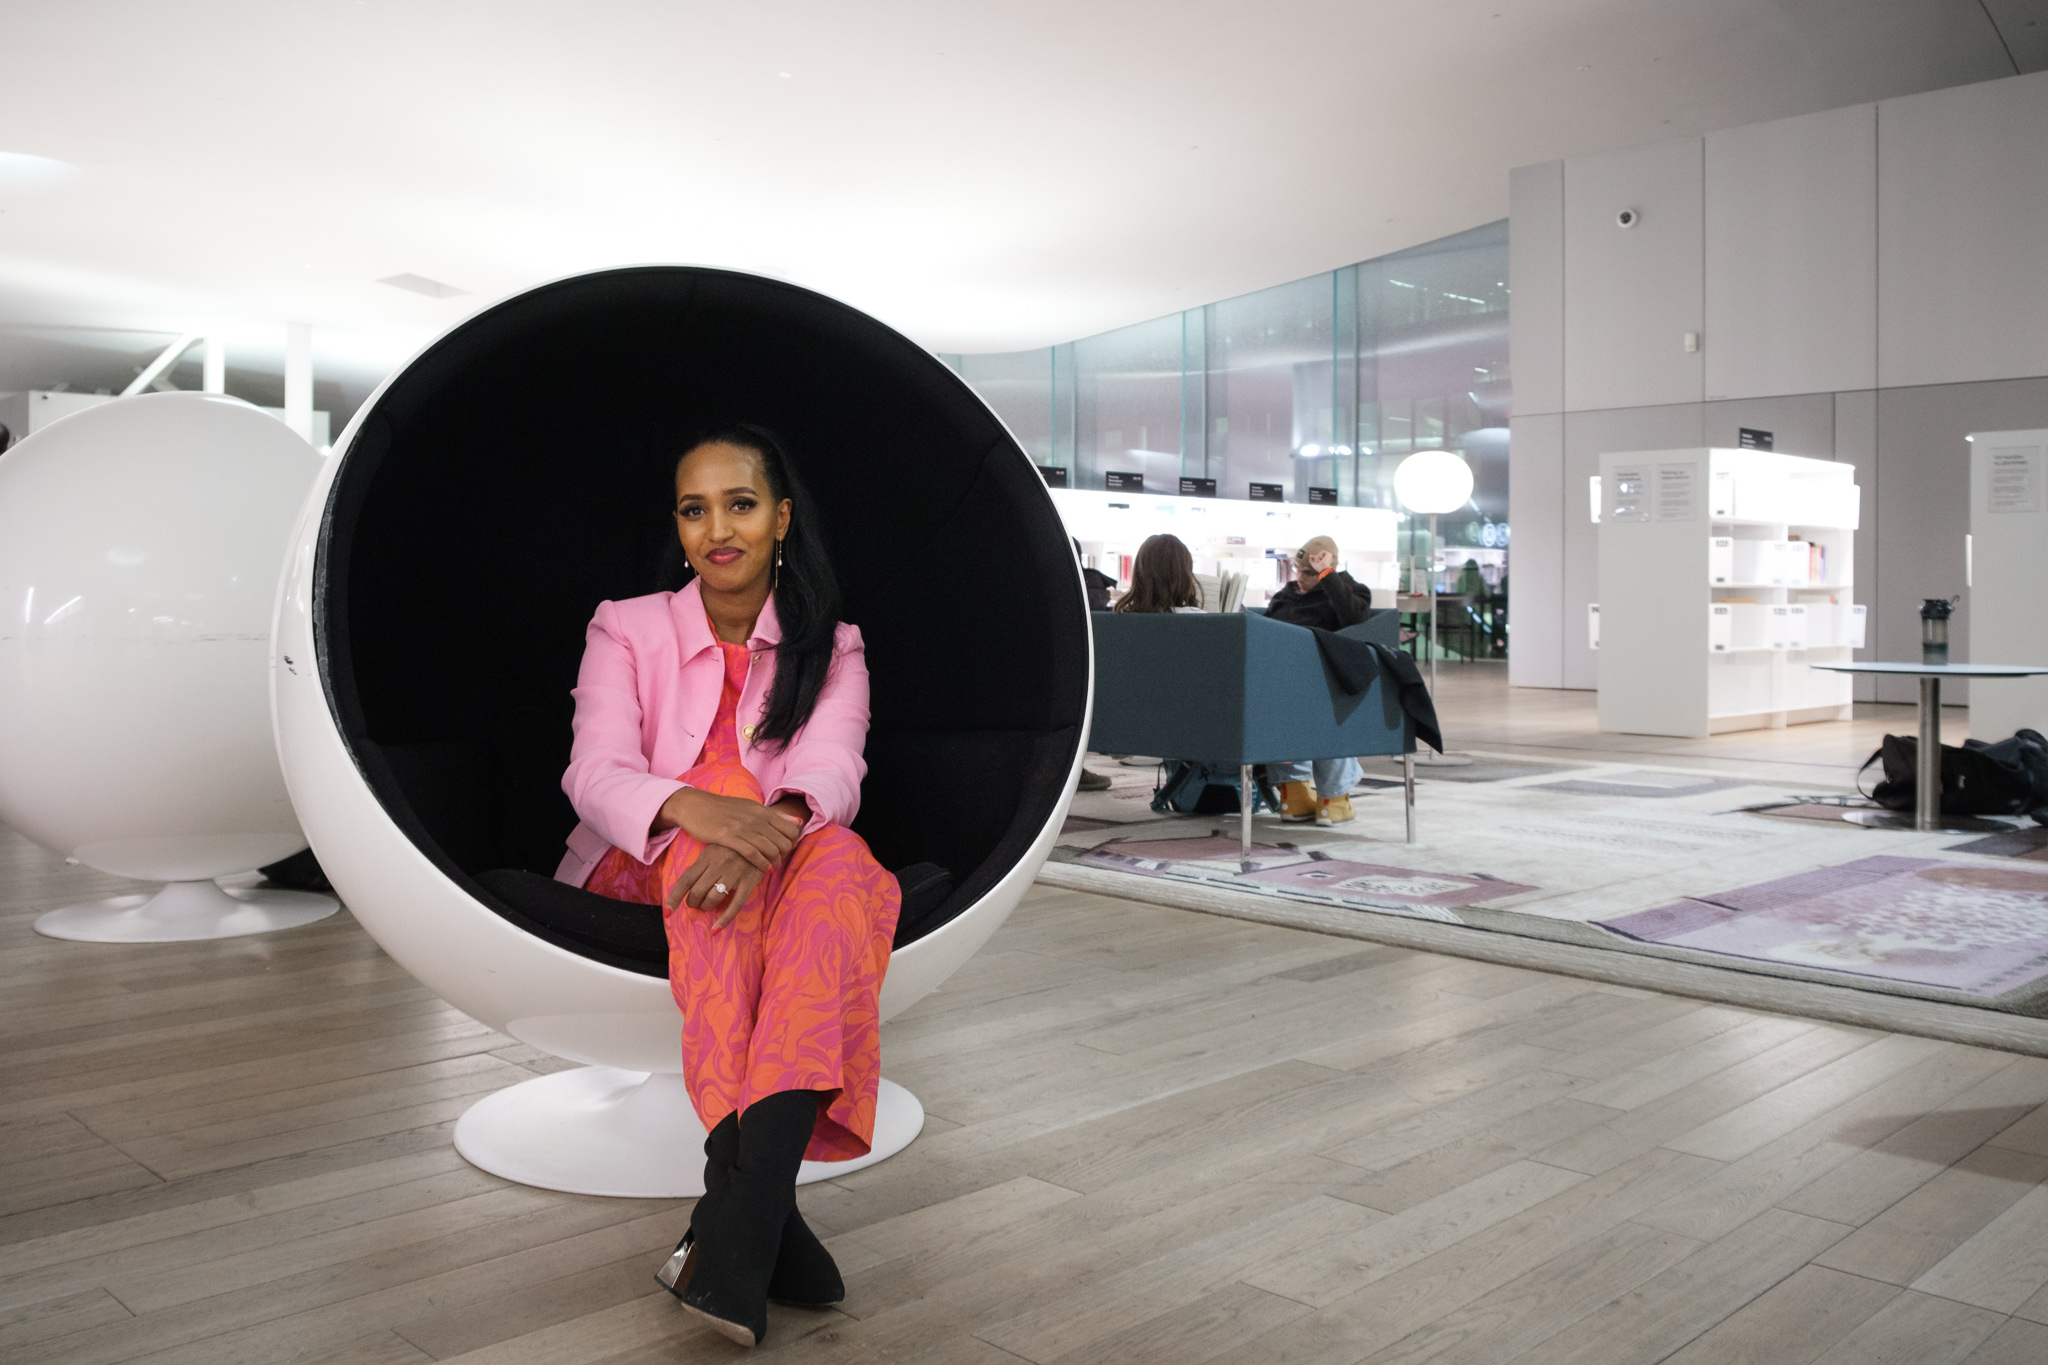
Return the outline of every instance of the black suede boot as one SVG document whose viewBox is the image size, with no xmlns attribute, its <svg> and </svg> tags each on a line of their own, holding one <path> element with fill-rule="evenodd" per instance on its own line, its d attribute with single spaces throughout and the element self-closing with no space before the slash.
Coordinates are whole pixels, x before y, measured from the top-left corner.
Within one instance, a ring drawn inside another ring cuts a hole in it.
<svg viewBox="0 0 2048 1365">
<path fill-rule="evenodd" d="M 740 1345 L 753 1346 L 765 1337 L 769 1287 L 795 1200 L 794 1181 L 814 1127 L 819 1096 L 811 1091 L 786 1091 L 760 1099 L 740 1116 L 737 1148 L 725 1192 L 698 1205 L 703 1221 L 693 1217 L 696 1263 L 681 1298 L 683 1305 Z"/>
<path fill-rule="evenodd" d="M 679 1298 L 685 1292 L 696 1265 L 695 1247 L 699 1239 L 700 1226 L 711 1219 L 718 1200 L 725 1196 L 730 1184 L 730 1174 L 738 1143 L 738 1115 L 729 1114 L 709 1132 L 705 1144 L 704 1193 L 693 1210 L 690 1228 L 678 1244 L 673 1254 L 657 1273 L 657 1281 Z"/>
<path fill-rule="evenodd" d="M 834 1260 L 802 1218 L 801 1211 L 793 1206 L 784 1227 L 775 1269 L 767 1291 L 771 1300 L 785 1305 L 809 1309 L 823 1309 L 837 1304 L 845 1298 L 845 1287 Z"/>
<path fill-rule="evenodd" d="M 784 1226 L 768 1294 L 772 1302 L 808 1309 L 824 1309 L 843 1301 L 846 1289 L 833 1259 L 803 1219 L 800 1209 L 793 1207 Z M 705 1192 L 693 1213 L 691 1227 L 657 1274 L 657 1281 L 679 1298 L 687 1289 L 697 1262 L 694 1253 L 700 1217 L 707 1222 L 713 1217 L 710 1209 L 727 1191 L 738 1146 L 738 1116 L 729 1114 L 706 1136 Z"/>
</svg>

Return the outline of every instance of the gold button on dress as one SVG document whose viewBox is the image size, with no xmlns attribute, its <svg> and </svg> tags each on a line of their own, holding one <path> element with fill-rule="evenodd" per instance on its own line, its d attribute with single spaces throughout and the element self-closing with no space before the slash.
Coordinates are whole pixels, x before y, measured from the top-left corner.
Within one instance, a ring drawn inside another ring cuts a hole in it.
<svg viewBox="0 0 2048 1365">
<path fill-rule="evenodd" d="M 754 739 L 757 727 L 751 724 L 744 727 L 743 732 L 744 737 L 750 742 Z"/>
</svg>

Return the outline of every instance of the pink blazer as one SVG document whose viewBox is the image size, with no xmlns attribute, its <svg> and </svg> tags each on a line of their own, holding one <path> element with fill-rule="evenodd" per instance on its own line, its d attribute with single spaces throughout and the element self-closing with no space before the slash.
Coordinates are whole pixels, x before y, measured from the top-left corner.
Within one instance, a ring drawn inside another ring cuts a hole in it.
<svg viewBox="0 0 2048 1365">
<path fill-rule="evenodd" d="M 576 689 L 572 753 L 562 784 L 579 818 L 555 878 L 580 887 L 610 847 L 618 847 L 645 864 L 653 862 L 677 835 L 672 829 L 649 838 L 649 827 L 665 800 L 685 784 L 675 779 L 696 764 L 714 719 L 723 685 L 723 660 L 701 601 L 700 584 L 694 580 L 681 591 L 601 603 L 589 626 Z M 764 713 L 776 663 L 772 647 L 781 637 L 772 599 L 763 609 L 749 642 L 755 656 L 737 708 L 742 763 L 757 779 L 769 804 L 791 794 L 804 796 L 813 811 L 804 833 L 830 823 L 850 825 L 858 809 L 869 708 L 869 681 L 860 631 L 850 624 L 837 624 L 832 661 L 811 718 L 785 748 L 757 747 L 748 736 Z"/>
</svg>

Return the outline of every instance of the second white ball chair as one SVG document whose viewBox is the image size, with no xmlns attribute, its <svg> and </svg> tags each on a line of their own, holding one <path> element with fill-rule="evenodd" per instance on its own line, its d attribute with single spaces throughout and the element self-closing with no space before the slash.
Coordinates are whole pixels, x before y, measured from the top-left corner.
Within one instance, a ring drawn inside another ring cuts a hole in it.
<svg viewBox="0 0 2048 1365">
<path fill-rule="evenodd" d="M 456 1125 L 456 1146 L 474 1164 L 523 1183 L 588 1194 L 662 1198 L 700 1193 L 702 1134 L 688 1100 L 657 914 L 549 882 L 575 818 L 560 790 L 585 627 L 598 602 L 674 586 L 671 470 L 683 437 L 715 420 L 751 419 L 779 430 L 819 506 L 852 621 L 863 629 L 874 694 L 862 807 L 855 828 L 890 869 L 937 865 L 953 877 L 907 907 L 881 1000 L 885 1020 L 933 990 L 985 943 L 1024 893 L 1061 827 L 1082 754 L 1091 689 L 1088 614 L 1077 563 L 1038 471 L 985 406 L 940 361 L 871 317 L 789 284 L 707 269 L 656 266 L 579 276 L 522 294 L 461 324 L 393 376 L 352 421 L 300 518 L 277 624 L 272 697 L 287 780 L 316 855 L 355 916 L 394 958 L 459 1010 L 581 1067 L 519 1084 L 480 1101 Z M 805 1164 L 806 1180 L 846 1172 L 902 1149 L 923 1124 L 917 1099 L 884 1080 L 873 1153 L 860 1163 Z"/>
<path fill-rule="evenodd" d="M 113 401 L 78 412 L 25 439 L 0 456 L 0 817 L 43 846 L 107 873 L 168 883 L 161 891 L 50 911 L 34 927 L 50 937 L 125 942 L 208 939 L 292 927 L 335 913 L 332 897 L 266 888 L 225 891 L 211 879 L 275 862 L 306 847 L 287 795 L 268 720 L 267 645 L 280 571 L 295 518 L 318 471 L 319 456 L 280 422 L 236 398 L 160 392 Z"/>
</svg>

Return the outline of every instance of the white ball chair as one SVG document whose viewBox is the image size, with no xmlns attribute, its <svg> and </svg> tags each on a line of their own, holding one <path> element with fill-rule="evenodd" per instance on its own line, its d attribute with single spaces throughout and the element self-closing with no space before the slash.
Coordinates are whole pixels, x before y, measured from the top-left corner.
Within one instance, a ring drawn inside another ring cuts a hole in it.
<svg viewBox="0 0 2048 1365">
<path fill-rule="evenodd" d="M 582 1065 L 487 1096 L 458 1121 L 454 1142 L 471 1163 L 518 1182 L 577 1193 L 656 1198 L 700 1193 L 702 1133 L 687 1096 L 657 914 L 549 882 L 575 818 L 560 790 L 585 627 L 598 602 L 675 586 L 671 472 L 682 438 L 713 421 L 753 419 L 780 432 L 822 515 L 851 620 L 863 628 L 874 692 L 859 831 L 888 868 L 934 863 L 952 872 L 953 889 L 902 926 L 880 1003 L 886 1019 L 931 992 L 985 943 L 1024 893 L 1060 830 L 1081 759 L 1092 680 L 1087 607 L 1076 561 L 1039 473 L 990 411 L 937 359 L 869 316 L 786 283 L 707 269 L 654 266 L 579 276 L 521 294 L 456 327 L 391 377 L 351 422 L 300 518 L 278 610 L 272 697 L 287 784 L 316 855 L 355 916 L 391 956 L 459 1010 L 532 1046 Z M 872 1155 L 858 1162 L 804 1165 L 803 1179 L 821 1179 L 887 1158 L 916 1137 L 924 1111 L 909 1091 L 884 1080 Z M 588 902 L 556 915 L 552 894 Z"/>
<path fill-rule="evenodd" d="M 0 458 L 0 819 L 49 849 L 116 876 L 168 882 L 162 891 L 54 910 L 35 921 L 37 931 L 56 938 L 119 942 L 200 940 L 288 928 L 335 913 L 332 897 L 263 888 L 225 891 L 211 879 L 277 861 L 306 847 L 286 792 L 269 724 L 267 646 L 280 571 L 295 517 L 319 468 L 319 457 L 284 425 L 241 400 L 188 392 L 122 398 L 76 413 L 21 441 Z"/>
</svg>

